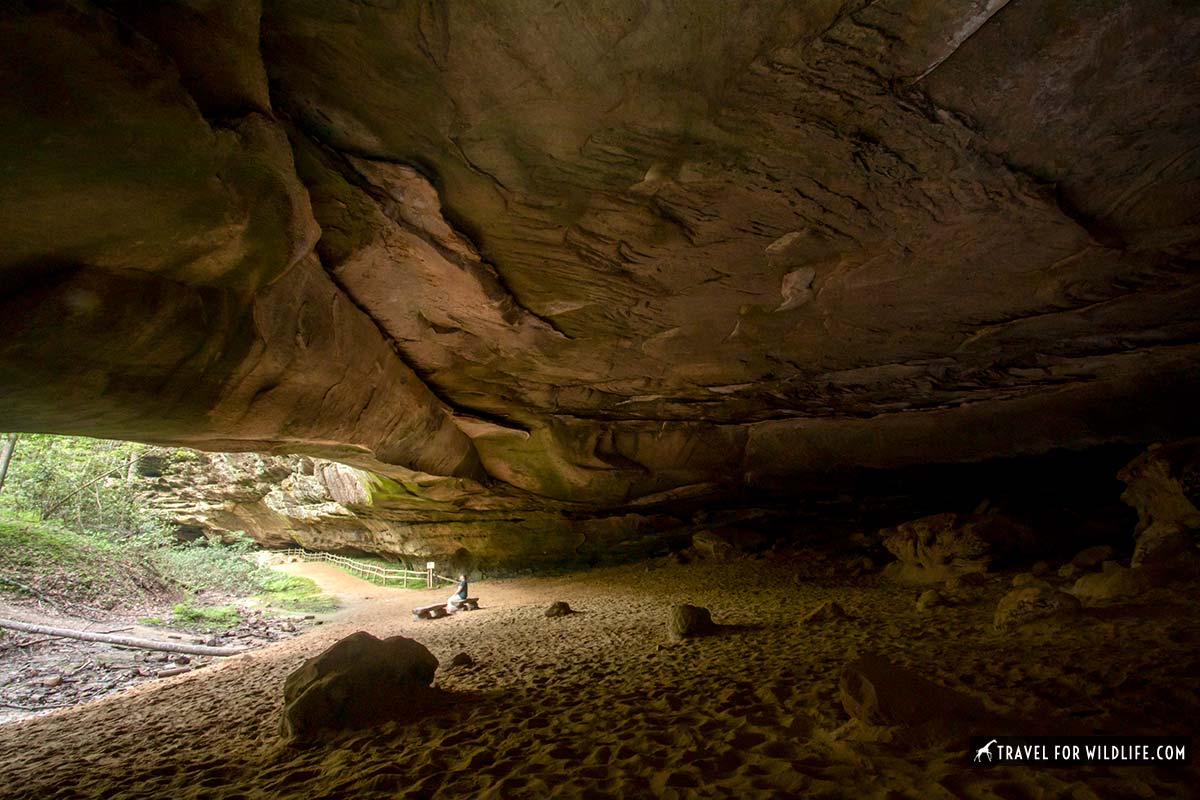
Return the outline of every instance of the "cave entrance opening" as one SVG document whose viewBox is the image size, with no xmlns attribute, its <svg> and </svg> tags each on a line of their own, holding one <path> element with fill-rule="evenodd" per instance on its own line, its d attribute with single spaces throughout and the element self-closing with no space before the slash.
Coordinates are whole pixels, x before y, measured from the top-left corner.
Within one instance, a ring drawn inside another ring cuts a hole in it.
<svg viewBox="0 0 1200 800">
<path fill-rule="evenodd" d="M 0 434 L 6 476 L 0 488 L 0 617 L 16 623 L 0 632 L 0 722 L 92 699 L 139 682 L 201 668 L 219 657 L 297 635 L 338 611 L 340 603 L 310 578 L 277 570 L 259 538 L 274 505 L 329 502 L 312 473 L 312 460 L 243 454 L 213 454 L 120 441 L 32 433 Z M 140 651 L 136 642 L 158 644 Z M 258 521 L 259 529 L 241 523 Z"/>
</svg>

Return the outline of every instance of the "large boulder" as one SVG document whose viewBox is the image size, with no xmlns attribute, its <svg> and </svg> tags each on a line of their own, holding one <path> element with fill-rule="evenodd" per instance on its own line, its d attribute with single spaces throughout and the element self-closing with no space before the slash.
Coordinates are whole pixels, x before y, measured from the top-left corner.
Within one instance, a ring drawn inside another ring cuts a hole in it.
<svg viewBox="0 0 1200 800">
<path fill-rule="evenodd" d="M 1116 476 L 1126 484 L 1122 499 L 1137 510 L 1139 519 L 1136 533 L 1140 534 L 1155 525 L 1172 526 L 1185 530 L 1200 528 L 1200 437 L 1163 445 L 1155 445 L 1126 465 Z"/>
<path fill-rule="evenodd" d="M 439 662 L 423 645 L 407 637 L 395 636 L 382 640 L 361 630 L 341 640 L 320 654 L 310 659 L 287 677 L 284 687 L 284 709 L 280 727 L 281 736 L 291 740 L 306 741 L 335 735 L 340 731 L 365 727 L 391 720 L 409 720 L 419 717 L 437 705 L 441 694 L 430 687 Z"/>
<path fill-rule="evenodd" d="M 1059 591 L 1046 583 L 1028 585 L 1016 588 L 1003 597 L 997 607 L 994 618 L 994 628 L 1002 631 L 1017 628 L 1032 623 L 1069 617 L 1078 613 L 1081 608 L 1081 601 L 1070 594 Z"/>
<path fill-rule="evenodd" d="M 1177 523 L 1155 522 L 1145 529 L 1138 535 L 1131 563 L 1134 568 L 1148 568 L 1165 572 L 1183 571 L 1193 567 L 1197 559 L 1193 534 Z"/>
<path fill-rule="evenodd" d="M 841 703 L 848 714 L 862 725 L 887 728 L 898 727 L 915 729 L 927 739 L 962 734 L 989 716 L 982 702 L 975 698 L 932 682 L 914 670 L 893 663 L 879 655 L 867 654 L 844 666 L 839 681 Z"/>
<path fill-rule="evenodd" d="M 1084 606 L 1091 606 L 1123 601 L 1133 598 L 1150 587 L 1144 571 L 1124 567 L 1112 561 L 1105 562 L 1103 572 L 1086 574 L 1077 580 L 1070 593 L 1081 601 Z"/>
<path fill-rule="evenodd" d="M 942 513 L 911 521 L 880 532 L 884 545 L 898 560 L 885 569 L 886 576 L 905 583 L 924 584 L 943 582 L 952 577 L 971 572 L 984 572 L 995 559 L 1022 551 L 1032 542 L 1033 534 L 1028 528 L 1004 516 L 990 515 Z"/>
<path fill-rule="evenodd" d="M 1121 498 L 1137 510 L 1139 519 L 1136 531 L 1136 542 L 1131 564 L 1135 568 L 1145 568 L 1164 573 L 1194 572 L 1200 562 L 1195 543 L 1195 533 L 1200 530 L 1200 437 L 1161 445 L 1154 445 L 1123 468 L 1116 476 L 1127 484 Z"/>
</svg>

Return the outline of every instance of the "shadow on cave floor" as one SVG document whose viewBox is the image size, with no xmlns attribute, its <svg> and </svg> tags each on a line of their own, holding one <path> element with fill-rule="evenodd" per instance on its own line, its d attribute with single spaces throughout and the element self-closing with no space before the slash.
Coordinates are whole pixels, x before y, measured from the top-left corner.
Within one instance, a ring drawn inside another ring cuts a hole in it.
<svg viewBox="0 0 1200 800">
<path fill-rule="evenodd" d="M 766 559 L 683 565 L 664 560 L 552 578 L 484 581 L 473 584 L 485 606 L 473 613 L 413 623 L 409 607 L 441 598 L 442 590 L 408 591 L 401 599 L 381 596 L 311 633 L 194 674 L 145 685 L 109 699 L 0 728 L 0 796 L 38 798 L 322 796 L 382 797 L 634 796 L 843 797 L 1184 796 L 1197 779 L 1196 767 L 970 768 L 961 737 L 918 747 L 863 737 L 842 706 L 838 678 L 848 661 L 868 651 L 914 669 L 930 680 L 982 701 L 994 715 L 1046 721 L 1042 728 L 1124 734 L 1191 735 L 1200 707 L 1200 622 L 1191 611 L 1196 586 L 1162 593 L 1158 614 L 1130 610 L 1086 615 L 1020 632 L 998 633 L 991 625 L 997 601 L 1009 588 L 1009 575 L 997 576 L 957 604 L 916 611 L 914 590 L 886 584 L 819 586 L 796 576 L 803 565 Z M 303 661 L 354 630 L 407 635 L 425 644 L 444 665 L 460 651 L 473 656 L 474 666 L 439 670 L 436 684 L 456 697 L 447 709 L 419 721 L 346 732 L 324 745 L 294 749 L 277 738 L 283 678 Z M 668 609 L 682 601 L 708 607 L 717 623 L 737 627 L 737 635 L 704 637 L 666 648 Z M 851 618 L 803 623 L 806 613 L 830 599 L 844 607 Z M 547 619 L 544 607 L 564 597 L 583 613 Z"/>
</svg>

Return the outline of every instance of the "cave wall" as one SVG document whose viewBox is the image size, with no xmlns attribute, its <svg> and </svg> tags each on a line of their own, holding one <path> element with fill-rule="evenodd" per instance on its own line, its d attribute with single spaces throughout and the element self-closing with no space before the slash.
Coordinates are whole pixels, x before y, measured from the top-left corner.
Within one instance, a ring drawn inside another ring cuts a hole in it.
<svg viewBox="0 0 1200 800">
<path fill-rule="evenodd" d="M 469 507 L 462 502 L 461 490 L 445 487 L 443 479 L 413 478 L 400 482 L 335 462 L 303 456 L 275 456 L 252 453 L 210 453 L 171 448 L 143 458 L 138 488 L 140 501 L 184 540 L 204 538 L 231 544 L 244 536 L 269 549 L 302 548 L 346 554 L 380 556 L 423 570 L 425 561 L 434 559 L 442 573 L 465 569 L 473 573 L 510 574 L 566 565 L 584 566 L 625 561 L 663 554 L 687 545 L 694 527 L 688 519 L 661 513 L 578 514 L 577 510 L 516 494 L 505 499 L 483 494 Z"/>
<path fill-rule="evenodd" d="M 626 530 L 665 504 L 796 493 L 835 474 L 1145 442 L 1196 433 L 1200 380 L 1198 247 L 1200 11 L 1193 4 L 1014 0 L 762 2 L 734 11 L 716 0 L 477 4 L 318 0 L 146 3 L 77 1 L 0 6 L 0 168 L 0 427 L 125 438 L 213 449 L 320 455 L 437 490 L 437 522 L 513 548 L 547 525 L 564 533 L 549 548 L 577 547 L 578 518 L 623 519 Z M 395 518 L 370 535 L 395 537 Z"/>
</svg>

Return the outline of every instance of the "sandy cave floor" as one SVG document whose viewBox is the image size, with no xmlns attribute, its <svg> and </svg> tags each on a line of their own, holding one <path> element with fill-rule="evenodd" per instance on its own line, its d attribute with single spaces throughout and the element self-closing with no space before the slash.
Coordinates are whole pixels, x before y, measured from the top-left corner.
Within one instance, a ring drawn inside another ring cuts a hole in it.
<svg viewBox="0 0 1200 800">
<path fill-rule="evenodd" d="M 347 607 L 326 624 L 304 635 L 184 676 L 145 684 L 97 702 L 0 727 L 0 796 L 5 798 L 634 797 L 1123 798 L 1196 796 L 1200 767 L 970 768 L 961 751 L 916 749 L 857 740 L 838 698 L 838 672 L 858 652 L 872 651 L 917 668 L 939 683 L 979 696 L 995 711 L 1036 720 L 1053 731 L 1194 735 L 1200 707 L 1200 628 L 1186 592 L 1161 593 L 1149 604 L 1093 611 L 1068 626 L 1050 625 L 1019 634 L 997 634 L 990 626 L 994 605 L 1009 585 L 1002 575 L 962 604 L 917 612 L 912 589 L 883 585 L 875 577 L 842 579 L 806 574 L 806 563 L 751 560 L 732 564 L 640 564 L 561 577 L 473 583 L 484 607 L 443 620 L 412 622 L 409 608 L 443 599 L 448 590 L 410 591 L 378 588 L 321 564 L 293 565 L 341 596 Z M 346 733 L 328 745 L 300 748 L 282 745 L 277 734 L 283 678 L 306 658 L 355 630 L 415 637 L 445 663 L 459 651 L 471 654 L 476 666 L 439 671 L 436 683 L 457 698 L 448 708 L 417 723 Z M 713 637 L 668 645 L 666 611 L 678 601 L 705 605 L 718 622 L 739 626 Z M 804 624 L 802 615 L 829 598 L 840 602 L 855 619 Z M 581 613 L 550 620 L 542 611 L 553 600 L 566 600 Z"/>
</svg>

